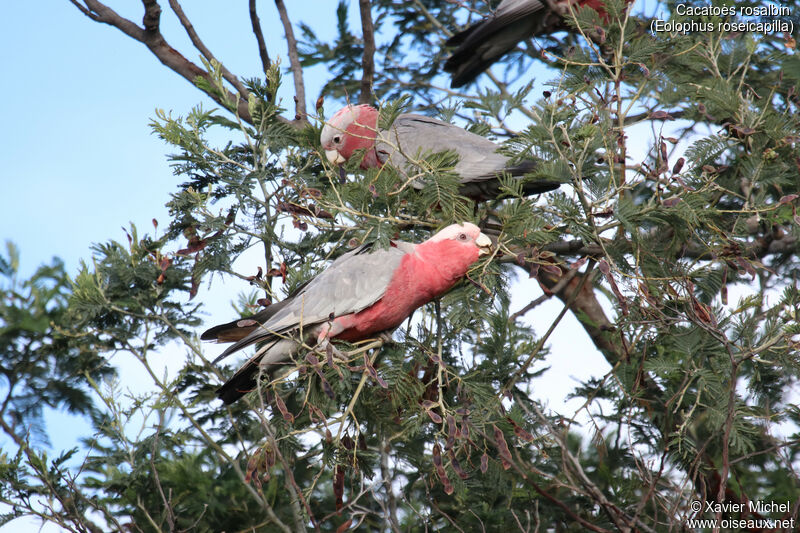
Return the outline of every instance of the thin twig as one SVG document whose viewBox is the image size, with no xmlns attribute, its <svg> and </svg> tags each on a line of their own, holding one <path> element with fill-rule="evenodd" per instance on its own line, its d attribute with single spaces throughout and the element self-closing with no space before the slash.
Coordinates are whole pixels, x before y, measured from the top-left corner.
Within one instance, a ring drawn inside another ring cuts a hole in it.
<svg viewBox="0 0 800 533">
<path fill-rule="evenodd" d="M 152 0 L 142 0 L 145 7 L 144 28 L 125 18 L 98 0 L 84 0 L 85 7 L 72 0 L 70 1 L 85 15 L 92 20 L 113 26 L 128 36 L 144 44 L 161 63 L 194 85 L 199 76 L 213 83 L 211 74 L 185 57 L 168 43 L 160 31 L 158 26 L 160 11 L 158 3 Z M 223 94 L 204 90 L 203 92 L 217 103 L 227 108 L 230 102 L 236 103 L 236 111 L 241 119 L 251 124 L 253 120 L 248 109 L 248 101 L 225 89 Z M 277 117 L 281 122 L 296 127 L 301 127 L 307 123 L 305 116 L 304 91 L 302 83 L 302 75 L 294 68 L 296 83 L 299 74 L 300 82 L 298 92 L 298 107 L 303 113 L 294 120 L 290 120 L 284 117 Z M 291 38 L 294 45 L 294 57 L 297 58 L 296 43 L 292 33 Z M 291 25 L 287 33 L 291 33 Z M 275 0 L 281 4 L 282 0 Z M 299 59 L 297 63 L 299 69 Z"/>
<path fill-rule="evenodd" d="M 85 15 L 95 21 L 100 21 L 97 15 L 75 0 L 69 0 L 74 5 Z"/>
<path fill-rule="evenodd" d="M 359 100 L 359 104 L 369 104 L 372 100 L 372 89 L 374 78 L 374 56 L 376 49 L 374 35 L 374 27 L 371 14 L 370 4 L 370 0 L 359 0 L 360 14 L 364 45 L 364 50 L 362 58 L 362 71 L 361 88 Z"/>
<path fill-rule="evenodd" d="M 50 493 L 59 503 L 66 514 L 66 519 L 75 524 L 79 531 L 88 530 L 93 533 L 97 533 L 102 530 L 84 515 L 77 504 L 77 500 L 85 500 L 93 507 L 92 501 L 80 492 L 73 489 L 68 496 L 56 488 L 45 470 L 41 470 L 38 465 L 42 464 L 46 467 L 46 463 L 35 454 L 29 443 L 29 439 L 24 439 L 17 434 L 12 427 L 7 424 L 4 419 L 0 417 L 0 427 L 14 442 L 18 448 L 22 450 L 27 459 L 28 465 L 32 468 L 41 482 L 46 486 Z M 47 519 L 55 521 L 55 510 L 53 510 L 54 517 L 48 516 Z"/>
<path fill-rule="evenodd" d="M 286 37 L 291 70 L 293 75 L 295 90 L 295 108 L 296 112 L 295 121 L 307 122 L 307 118 L 304 83 L 302 67 L 300 63 L 297 45 L 292 26 L 283 0 L 275 0 L 279 15 L 284 28 Z"/>
<path fill-rule="evenodd" d="M 726 347 L 729 351 L 732 364 L 729 389 L 729 393 L 726 418 L 724 426 L 724 432 L 722 440 L 722 467 L 720 475 L 720 481 L 716 496 L 716 502 L 725 502 L 726 489 L 730 470 L 730 438 L 734 421 L 736 408 L 736 382 L 738 375 L 738 364 L 735 359 L 727 342 Z M 720 506 L 715 513 L 715 518 L 718 524 L 722 517 L 722 510 Z"/>
<path fill-rule="evenodd" d="M 503 386 L 503 391 L 507 391 L 511 390 L 516 382 L 524 373 L 536 355 L 541 349 L 558 324 L 577 298 L 587 280 L 590 276 L 595 264 L 594 260 L 590 259 L 589 263 L 576 288 L 569 296 L 562 310 L 550 326 L 546 333 L 540 338 L 538 343 L 525 362 L 514 374 L 510 380 Z"/>
<path fill-rule="evenodd" d="M 572 269 L 560 278 L 555 286 L 551 289 L 549 294 L 546 293 L 533 300 L 524 307 L 510 316 L 508 321 L 511 325 L 517 318 L 524 315 L 531 310 L 561 291 L 577 274 L 578 270 L 576 269 Z"/>
<path fill-rule="evenodd" d="M 561 449 L 562 460 L 565 467 L 565 472 L 570 471 L 577 476 L 577 480 L 591 498 L 606 514 L 617 527 L 619 531 L 631 531 L 634 524 L 630 516 L 612 502 L 608 500 L 603 492 L 589 477 L 584 470 L 579 459 L 569 449 L 564 431 L 557 430 L 544 415 L 535 403 L 530 404 L 540 422 L 546 426 L 551 436 L 556 439 Z M 637 526 L 646 531 L 654 531 L 643 523 L 639 522 Z"/>
<path fill-rule="evenodd" d="M 249 0 L 249 10 L 252 28 L 258 43 L 259 56 L 260 56 L 263 71 L 266 75 L 271 64 L 261 26 L 259 17 L 257 16 L 256 0 Z"/>
<path fill-rule="evenodd" d="M 171 493 L 169 499 L 164 493 L 160 478 L 155 462 L 155 458 L 159 452 L 157 448 L 161 429 L 163 426 L 164 411 L 159 411 L 159 423 L 153 436 L 153 442 L 150 459 L 150 464 L 154 478 L 154 482 L 159 493 L 165 508 L 168 527 L 170 532 L 175 531 L 175 527 L 176 519 L 173 508 L 171 504 Z"/>
<path fill-rule="evenodd" d="M 385 521 L 394 533 L 400 533 L 399 524 L 397 517 L 397 504 L 392 485 L 392 477 L 389 465 L 389 451 L 390 447 L 389 440 L 384 436 L 379 443 L 380 449 L 380 464 L 382 477 L 388 505 L 388 511 L 385 517 Z"/>
<path fill-rule="evenodd" d="M 209 62 L 215 61 L 219 62 L 222 75 L 227 81 L 233 85 L 242 97 L 246 99 L 249 93 L 237 76 L 233 75 L 220 61 L 216 59 L 212 52 L 208 49 L 200 38 L 187 16 L 185 14 L 178 0 L 169 0 L 169 4 L 181 23 L 194 46 L 203 56 Z"/>
</svg>

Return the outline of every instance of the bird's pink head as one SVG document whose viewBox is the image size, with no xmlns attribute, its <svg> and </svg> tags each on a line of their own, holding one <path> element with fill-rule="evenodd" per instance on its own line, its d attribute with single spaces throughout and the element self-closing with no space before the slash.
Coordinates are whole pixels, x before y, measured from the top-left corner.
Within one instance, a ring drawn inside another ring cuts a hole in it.
<svg viewBox="0 0 800 533">
<path fill-rule="evenodd" d="M 336 113 L 327 121 L 321 133 L 321 143 L 327 158 L 332 164 L 340 164 L 349 160 L 356 150 L 367 150 L 360 166 L 365 169 L 378 166 L 378 159 L 373 149 L 377 133 L 378 110 L 368 105 L 360 105 L 356 106 L 348 105 Z"/>
<path fill-rule="evenodd" d="M 431 264 L 447 279 L 454 281 L 464 276 L 471 265 L 477 261 L 479 257 L 491 253 L 492 240 L 480 231 L 476 225 L 468 223 L 453 224 L 443 229 L 427 240 L 417 246 L 415 253 Z"/>
</svg>

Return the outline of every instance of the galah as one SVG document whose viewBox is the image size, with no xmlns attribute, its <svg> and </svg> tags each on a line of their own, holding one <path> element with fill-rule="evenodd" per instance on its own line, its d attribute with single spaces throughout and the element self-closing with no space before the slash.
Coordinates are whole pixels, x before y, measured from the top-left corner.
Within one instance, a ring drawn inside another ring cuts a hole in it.
<svg viewBox="0 0 800 533">
<path fill-rule="evenodd" d="M 451 224 L 420 244 L 392 240 L 390 248 L 378 249 L 368 243 L 339 257 L 331 265 L 284 300 L 268 307 L 257 315 L 211 328 L 201 335 L 201 339 L 235 343 L 224 351 L 213 363 L 248 345 L 261 342 L 261 348 L 216 393 L 228 405 L 255 388 L 260 372 L 271 377 L 280 367 L 292 364 L 292 356 L 301 351 L 300 342 L 310 346 L 323 345 L 332 339 L 356 342 L 396 328 L 419 307 L 445 293 L 457 283 L 479 257 L 490 252 L 492 241 L 473 223 Z"/>
<path fill-rule="evenodd" d="M 457 126 L 426 116 L 409 113 L 400 114 L 386 131 L 378 128 L 378 110 L 368 105 L 348 105 L 337 112 L 327 122 L 321 131 L 321 143 L 327 158 L 333 164 L 341 164 L 349 160 L 357 150 L 365 150 L 360 165 L 362 169 L 381 167 L 386 164 L 391 165 L 403 176 L 409 179 L 418 174 L 412 162 L 427 154 L 449 151 L 454 151 L 459 157 L 454 169 L 461 182 L 459 193 L 476 201 L 494 199 L 500 192 L 500 176 L 504 174 L 517 177 L 534 171 L 535 161 L 526 160 L 511 165 L 508 157 L 497 152 L 499 146 L 484 137 L 467 131 Z M 560 184 L 554 181 L 538 180 L 525 182 L 522 192 L 526 195 L 538 194 L 558 188 Z M 413 179 L 412 186 L 419 189 L 425 185 L 417 179 Z"/>
<path fill-rule="evenodd" d="M 452 73 L 451 87 L 456 88 L 469 83 L 523 40 L 533 36 L 549 34 L 567 29 L 564 16 L 568 16 L 571 2 L 573 9 L 585 6 L 594 9 L 607 22 L 608 16 L 605 10 L 605 0 L 503 0 L 493 14 L 451 37 L 445 45 L 456 48 L 443 66 L 445 71 Z M 631 4 L 633 0 L 626 0 Z"/>
</svg>

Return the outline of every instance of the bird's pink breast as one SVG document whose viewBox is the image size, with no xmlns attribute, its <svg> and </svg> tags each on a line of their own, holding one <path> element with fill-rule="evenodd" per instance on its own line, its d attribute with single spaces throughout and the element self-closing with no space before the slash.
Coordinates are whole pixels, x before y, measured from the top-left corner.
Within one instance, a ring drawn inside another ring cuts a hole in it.
<svg viewBox="0 0 800 533">
<path fill-rule="evenodd" d="M 359 312 L 339 317 L 334 320 L 334 327 L 344 328 L 335 338 L 352 342 L 368 338 L 372 335 L 398 326 L 419 307 L 448 291 L 466 272 L 469 267 L 478 257 L 477 248 L 469 249 L 455 243 L 435 243 L 436 249 L 434 253 L 443 255 L 440 262 L 436 264 L 433 257 L 423 260 L 425 252 L 424 244 L 417 247 L 418 253 L 409 254 L 405 256 L 382 298 L 370 307 Z M 448 258 L 452 264 L 452 269 L 442 270 L 442 261 L 447 262 Z M 447 249 L 452 247 L 452 252 Z"/>
</svg>

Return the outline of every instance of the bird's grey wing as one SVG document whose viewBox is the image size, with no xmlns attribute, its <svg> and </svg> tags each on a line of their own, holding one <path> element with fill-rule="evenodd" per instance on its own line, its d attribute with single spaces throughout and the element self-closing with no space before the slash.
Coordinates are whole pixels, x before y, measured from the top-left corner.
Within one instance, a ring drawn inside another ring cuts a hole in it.
<svg viewBox="0 0 800 533">
<path fill-rule="evenodd" d="M 291 360 L 291 353 L 297 349 L 297 330 L 301 323 L 306 324 L 311 331 L 322 322 L 329 320 L 332 316 L 339 316 L 359 311 L 368 307 L 381 298 L 402 261 L 403 257 L 415 250 L 413 243 L 395 242 L 391 248 L 384 250 L 372 250 L 372 245 L 365 245 L 343 255 L 336 260 L 325 270 L 309 281 L 292 296 L 280 302 L 281 308 L 269 317 L 265 323 L 227 349 L 215 362 L 243 347 L 257 342 L 266 341 L 261 350 L 244 364 L 217 392 L 217 396 L 228 405 L 257 387 L 258 376 L 262 373 L 272 377 L 282 363 Z M 283 338 L 284 334 L 292 338 Z"/>
<path fill-rule="evenodd" d="M 301 326 L 311 328 L 318 324 L 329 320 L 331 316 L 339 316 L 360 311 L 378 301 L 383 295 L 402 259 L 415 246 L 410 243 L 398 243 L 398 245 L 384 250 L 373 250 L 371 245 L 362 246 L 339 257 L 326 269 L 308 282 L 292 296 L 279 303 L 280 308 L 269 316 L 266 321 L 229 347 L 215 359 L 214 364 L 240 349 L 255 343 L 276 338 Z"/>
<path fill-rule="evenodd" d="M 374 250 L 368 253 L 348 253 L 338 259 L 316 277 L 301 291 L 294 297 L 292 302 L 274 316 L 264 325 L 277 331 L 295 327 L 301 323 L 312 324 L 328 321 L 331 316 L 340 316 L 361 311 L 379 300 L 383 295 L 406 252 L 397 247 Z"/>
<path fill-rule="evenodd" d="M 494 13 L 494 19 L 498 21 L 507 23 L 515 19 L 529 15 L 546 7 L 546 0 L 502 0 Z"/>
<path fill-rule="evenodd" d="M 300 325 L 302 315 L 302 323 L 311 326 L 329 319 L 331 311 L 336 315 L 349 306 L 361 305 L 361 302 L 352 303 L 357 294 L 347 294 L 343 296 L 339 294 L 354 286 L 365 301 L 372 299 L 365 307 L 378 300 L 385 289 L 371 293 L 363 286 L 369 281 L 380 283 L 386 277 L 391 278 L 391 273 L 382 268 L 375 268 L 366 277 L 361 270 L 369 270 L 374 262 L 379 262 L 386 267 L 399 263 L 405 253 L 394 248 L 372 252 L 373 243 L 368 243 L 342 255 L 323 271 L 306 282 L 283 300 L 268 307 L 252 317 L 238 320 L 217 326 L 205 332 L 201 338 L 221 342 L 236 341 L 221 353 L 212 363 L 217 363 L 231 354 L 249 345 L 278 337 L 287 331 Z M 232 328 L 248 330 L 241 333 L 234 333 L 220 340 L 219 334 Z M 330 272 L 339 272 L 341 277 L 338 288 Z M 352 278 L 361 275 L 360 281 L 354 282 Z M 364 268 L 358 267 L 364 257 Z M 334 286 L 326 287 L 331 282 Z M 332 301 L 334 305 L 327 305 Z"/>
<path fill-rule="evenodd" d="M 382 161 L 387 161 L 400 171 L 406 170 L 410 160 L 417 160 L 421 155 L 453 150 L 460 158 L 454 170 L 461 178 L 462 183 L 494 178 L 498 173 L 503 171 L 508 160 L 506 156 L 497 153 L 498 145 L 487 139 L 457 126 L 430 117 L 414 114 L 400 114 L 389 129 L 380 131 L 376 143 L 376 149 Z"/>
</svg>

